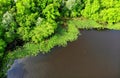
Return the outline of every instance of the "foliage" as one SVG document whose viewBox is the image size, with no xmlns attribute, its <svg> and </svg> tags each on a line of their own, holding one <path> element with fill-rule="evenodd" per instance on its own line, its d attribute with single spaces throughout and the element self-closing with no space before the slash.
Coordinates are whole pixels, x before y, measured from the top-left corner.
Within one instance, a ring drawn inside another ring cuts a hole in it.
<svg viewBox="0 0 120 78">
<path fill-rule="evenodd" d="M 17 50 L 13 51 L 13 53 L 9 53 L 8 55 L 10 55 L 11 59 L 21 58 L 27 56 L 37 55 L 39 52 L 46 53 L 49 51 L 50 51 L 51 47 L 52 49 L 53 47 L 58 45 L 59 46 L 66 46 L 68 41 L 72 42 L 72 41 L 76 40 L 79 34 L 79 31 L 76 27 L 72 22 L 72 21 L 67 22 L 69 23 L 67 28 L 65 29 L 64 29 L 60 27 L 56 30 L 58 30 L 58 33 L 57 33 L 51 37 L 45 40 L 40 43 L 35 43 L 29 42 L 25 44 L 22 48 L 18 48 Z"/>
<path fill-rule="evenodd" d="M 46 0 L 43 0 L 42 2 L 38 0 L 32 0 L 34 1 L 28 0 L 19 0 L 21 1 L 17 1 L 16 4 L 16 10 L 17 8 L 16 17 L 17 23 L 19 26 L 17 30 L 17 33 L 21 36 L 23 40 L 28 41 L 31 39 L 32 39 L 32 41 L 38 42 L 42 40 L 42 39 L 47 37 L 53 33 L 57 26 L 55 19 L 59 17 L 60 15 L 58 9 L 60 6 L 60 0 L 59 1 L 51 0 L 52 1 L 48 0 L 50 1 Z M 32 4 L 32 5 L 29 4 L 33 3 Z M 35 5 L 36 3 L 36 7 Z M 49 29 L 49 33 L 48 31 Z"/>
<path fill-rule="evenodd" d="M 83 9 L 81 13 L 82 13 L 82 15 L 88 18 L 95 19 L 93 20 L 98 20 L 99 19 L 98 12 L 99 14 L 100 4 L 100 0 L 87 0 L 85 4 L 85 9 Z"/>
<path fill-rule="evenodd" d="M 100 14 L 100 17 L 102 17 L 100 21 L 109 22 L 107 23 L 112 24 L 120 21 L 120 16 L 119 12 L 120 12 L 119 8 L 108 8 L 110 9 L 105 10 L 107 9 L 102 10 Z M 104 16 L 104 17 L 103 18 L 103 16 Z"/>
<path fill-rule="evenodd" d="M 1 70 L 2 70 L 1 64 L 2 65 L 5 63 L 1 63 L 3 59 L 5 49 L 6 45 L 6 42 L 4 40 L 0 39 L 0 77 L 2 77 L 4 73 L 3 74 Z"/>
<path fill-rule="evenodd" d="M 81 12 L 84 7 L 84 1 L 86 0 L 66 0 L 68 1 L 64 1 L 63 5 L 64 4 L 62 11 L 62 15 L 66 17 L 76 17 L 81 16 Z"/>
<path fill-rule="evenodd" d="M 42 41 L 46 38 L 50 36 L 52 33 L 53 35 L 55 28 L 56 30 L 57 24 L 53 21 L 51 20 L 50 22 L 46 21 L 44 21 L 39 25 L 32 30 L 30 34 L 31 34 L 31 37 L 32 41 L 36 42 L 37 43 Z"/>
<path fill-rule="evenodd" d="M 118 0 L 86 0 L 85 6 L 85 10 L 84 8 L 81 13 L 82 13 L 82 15 L 88 18 L 92 19 L 101 23 L 105 23 L 112 24 L 120 21 L 120 13 L 119 15 L 120 9 L 119 11 L 120 5 L 120 1 Z"/>
<path fill-rule="evenodd" d="M 4 40 L 0 39 L 0 52 L 3 52 L 5 47 L 6 47 L 6 42 L 5 44 Z"/>
<path fill-rule="evenodd" d="M 117 24 L 107 25 L 106 28 L 109 29 L 116 30 L 120 30 L 120 23 L 115 23 Z"/>
</svg>

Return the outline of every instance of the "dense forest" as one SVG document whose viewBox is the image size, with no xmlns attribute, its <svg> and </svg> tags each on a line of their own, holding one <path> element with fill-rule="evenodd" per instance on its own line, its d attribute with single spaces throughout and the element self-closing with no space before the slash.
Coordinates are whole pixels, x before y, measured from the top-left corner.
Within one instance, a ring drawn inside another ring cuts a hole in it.
<svg viewBox="0 0 120 78">
<path fill-rule="evenodd" d="M 77 39 L 77 38 L 80 34 L 79 30 L 82 29 L 99 29 L 97 30 L 104 29 L 109 29 L 120 30 L 120 0 L 0 0 L 0 78 L 4 78 L 6 76 L 6 72 L 10 67 L 15 59 L 22 58 L 28 56 L 34 56 L 41 52 L 41 53 L 45 53 L 50 52 L 51 49 L 55 46 L 61 46 L 65 47 L 69 41 L 70 42 L 71 42 Z"/>
</svg>

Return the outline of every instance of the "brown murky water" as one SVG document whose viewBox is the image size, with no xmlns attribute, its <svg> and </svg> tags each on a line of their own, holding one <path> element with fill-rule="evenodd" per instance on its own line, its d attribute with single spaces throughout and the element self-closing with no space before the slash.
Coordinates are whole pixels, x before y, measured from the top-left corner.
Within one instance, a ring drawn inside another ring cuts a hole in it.
<svg viewBox="0 0 120 78">
<path fill-rule="evenodd" d="M 51 53 L 44 55 L 41 54 L 35 57 L 31 57 L 24 59 L 18 64 L 17 63 L 16 69 L 9 71 L 8 78 L 10 78 L 12 77 L 9 75 L 15 75 L 11 78 L 115 78 L 120 78 L 120 31 L 97 31 L 95 30 L 85 31 L 86 30 L 82 31 L 82 36 L 79 37 L 78 40 L 68 44 L 68 46 L 64 48 L 61 47 L 53 49 Z M 18 71 L 18 70 L 23 69 L 20 71 L 25 72 L 21 75 Z M 17 68 L 18 65 L 22 65 L 21 66 L 21 68 L 19 67 Z M 15 68 L 14 66 L 13 68 Z"/>
</svg>

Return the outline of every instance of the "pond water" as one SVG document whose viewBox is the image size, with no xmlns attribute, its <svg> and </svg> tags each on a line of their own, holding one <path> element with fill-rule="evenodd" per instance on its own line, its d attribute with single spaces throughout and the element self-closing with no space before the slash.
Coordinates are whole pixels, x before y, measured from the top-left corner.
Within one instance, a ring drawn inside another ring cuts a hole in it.
<svg viewBox="0 0 120 78">
<path fill-rule="evenodd" d="M 107 30 L 105 31 L 89 30 L 82 30 L 82 35 L 75 41 L 68 44 L 68 46 L 63 48 L 63 47 L 54 48 L 51 53 L 45 54 L 47 55 L 39 54 L 38 56 L 34 57 L 25 58 L 25 59 L 16 60 L 12 67 L 8 72 L 8 78 L 120 78 L 120 31 L 112 31 Z"/>
</svg>

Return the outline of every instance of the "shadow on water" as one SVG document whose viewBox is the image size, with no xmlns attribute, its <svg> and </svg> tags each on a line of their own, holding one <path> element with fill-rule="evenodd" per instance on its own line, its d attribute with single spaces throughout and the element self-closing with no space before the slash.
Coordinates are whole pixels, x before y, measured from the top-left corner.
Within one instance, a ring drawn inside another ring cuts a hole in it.
<svg viewBox="0 0 120 78">
<path fill-rule="evenodd" d="M 68 46 L 64 48 L 61 47 L 53 49 L 52 52 L 45 55 L 41 54 L 35 57 L 31 57 L 27 58 L 21 62 L 21 64 L 16 65 L 20 67 L 22 63 L 24 66 L 24 69 L 23 68 L 17 67 L 19 68 L 14 71 L 18 71 L 11 74 L 10 73 L 8 74 L 8 78 L 12 78 L 10 77 L 9 76 L 13 75 L 17 75 L 19 76 L 20 74 L 19 70 L 23 71 L 24 77 L 12 77 L 13 78 L 120 78 L 120 31 L 108 31 L 110 30 L 104 31 L 95 31 L 97 30 L 87 31 L 84 30 L 80 32 L 82 32 L 82 36 L 79 37 L 78 40 L 68 44 Z M 24 70 L 27 72 L 28 73 L 24 73 Z M 11 72 L 13 71 L 8 71 Z M 14 66 L 13 68 L 15 68 Z"/>
</svg>

